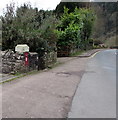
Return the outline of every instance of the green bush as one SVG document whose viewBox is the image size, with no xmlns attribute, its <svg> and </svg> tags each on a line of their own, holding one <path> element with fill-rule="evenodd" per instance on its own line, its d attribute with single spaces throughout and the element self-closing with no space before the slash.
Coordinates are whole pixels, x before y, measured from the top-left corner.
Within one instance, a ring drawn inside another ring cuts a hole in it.
<svg viewBox="0 0 118 120">
<path fill-rule="evenodd" d="M 3 27 L 2 32 L 3 36 L 2 47 L 3 50 L 10 49 L 14 49 L 17 44 L 28 44 L 30 48 L 30 51 L 35 52 L 33 51 L 39 52 L 39 49 L 41 49 L 40 52 L 43 51 L 48 51 L 53 50 L 55 45 L 56 45 L 57 38 L 55 32 L 54 33 L 55 27 L 55 23 L 56 25 L 57 20 L 53 14 L 53 12 L 51 11 L 47 11 L 39 10 L 39 12 L 37 8 L 32 8 L 31 5 L 27 4 L 25 4 L 19 7 L 18 6 L 15 12 L 14 9 L 14 4 L 9 4 L 11 5 L 7 6 L 7 10 L 4 16 L 2 16 Z"/>
<path fill-rule="evenodd" d="M 68 45 L 68 48 L 72 49 L 73 48 L 78 48 L 78 47 L 82 49 L 86 49 L 89 44 L 89 38 L 92 32 L 93 23 L 95 18 L 94 14 L 93 14 L 92 10 L 86 9 L 79 9 L 75 8 L 74 12 L 68 13 L 69 9 L 64 7 L 64 13 L 62 17 L 61 16 L 61 21 L 59 25 L 57 27 L 57 32 L 56 32 L 58 36 L 58 40 L 57 45 L 58 49 L 61 49 L 65 47 L 65 49 Z"/>
</svg>

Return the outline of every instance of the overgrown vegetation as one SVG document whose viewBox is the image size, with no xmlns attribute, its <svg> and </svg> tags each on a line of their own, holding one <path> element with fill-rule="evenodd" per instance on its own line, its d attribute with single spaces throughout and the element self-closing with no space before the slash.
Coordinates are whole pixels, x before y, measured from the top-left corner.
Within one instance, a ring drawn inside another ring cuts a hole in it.
<svg viewBox="0 0 118 120">
<path fill-rule="evenodd" d="M 70 51 L 73 49 L 78 49 L 78 48 L 82 50 L 84 49 L 88 49 L 90 45 L 90 38 L 92 31 L 93 24 L 95 19 L 95 15 L 92 10 L 88 9 L 81 9 L 75 8 L 74 12 L 69 13 L 69 9 L 68 8 L 64 8 L 64 14 L 62 15 L 60 24 L 57 27 L 58 41 L 57 43 L 58 49 L 64 50 L 68 49 Z"/>
<path fill-rule="evenodd" d="M 94 9 L 95 12 L 97 16 L 97 18 L 95 22 L 93 36 L 92 36 L 96 42 L 97 41 L 98 41 L 110 47 L 111 46 L 116 46 L 116 34 L 117 36 L 116 29 L 118 28 L 118 24 L 116 24 L 118 20 L 116 19 L 118 18 L 117 15 L 118 11 L 117 2 L 94 2 L 91 4 L 91 8 Z"/>
<path fill-rule="evenodd" d="M 32 8 L 32 6 L 28 4 L 25 4 L 19 7 L 18 6 L 15 12 L 15 5 L 16 4 L 12 3 L 6 7 L 7 11 L 5 13 L 1 18 L 2 22 L 2 50 L 10 49 L 14 49 L 15 46 L 20 43 L 27 44 L 30 46 L 30 51 L 40 51 L 40 53 L 47 51 L 56 50 L 56 42 L 58 46 L 58 49 L 61 45 L 61 49 L 66 49 L 62 47 L 62 46 L 77 48 L 86 49 L 93 41 L 91 40 L 98 41 L 99 41 L 99 43 L 115 44 L 115 39 L 114 42 L 108 42 L 110 38 L 115 38 L 116 34 L 116 25 L 117 4 L 114 2 L 110 3 L 110 2 L 107 3 L 103 2 L 99 3 L 95 2 L 90 3 L 84 2 L 76 2 L 72 3 L 68 2 L 60 2 L 60 3 L 56 8 L 54 11 L 50 11 L 38 10 L 38 8 Z M 92 10 L 89 9 L 94 9 L 95 13 L 97 14 L 97 18 L 95 22 L 95 24 L 94 31 L 92 35 L 93 39 L 89 39 L 92 32 L 92 29 L 95 17 Z M 57 35 L 55 32 L 56 28 L 57 30 Z M 64 11 L 64 6 L 66 7 Z M 55 27 L 58 26 L 57 28 Z M 57 37 L 58 34 L 58 39 Z"/>
<path fill-rule="evenodd" d="M 22 6 L 17 8 L 15 12 L 14 9 L 14 5 L 13 3 L 9 5 L 11 6 L 7 6 L 7 11 L 3 17 L 2 18 L 3 25 L 2 28 L 3 40 L 2 44 L 2 48 L 3 50 L 10 49 L 14 49 L 14 47 L 18 44 L 28 44 L 30 48 L 30 51 L 36 51 L 40 53 L 50 50 L 55 49 L 55 47 L 57 39 L 56 35 L 54 32 L 55 26 L 57 22 L 57 20 L 55 17 L 55 16 L 52 11 L 49 11 L 39 10 L 39 12 L 37 8 L 32 8 L 31 5 L 27 4 L 25 4 Z"/>
<path fill-rule="evenodd" d="M 59 6 L 58 4 L 55 11 L 58 15 L 58 16 L 63 14 L 64 10 L 63 8 L 65 5 L 68 9 L 69 7 L 69 13 L 74 11 L 76 5 L 77 8 L 86 8 L 93 9 L 97 17 L 96 18 L 94 27 L 93 32 L 91 38 L 93 38 L 93 39 L 95 43 L 99 41 L 99 43 L 100 43 L 110 46 L 115 46 L 117 44 L 116 39 L 117 35 L 116 30 L 118 27 L 117 22 L 118 14 L 117 16 L 118 11 L 117 2 L 72 2 L 74 3 L 70 2 L 60 2 Z"/>
<path fill-rule="evenodd" d="M 30 51 L 34 51 L 38 52 L 41 57 L 46 52 L 55 51 L 60 48 L 61 49 L 63 49 L 68 48 L 69 50 L 74 49 L 80 48 L 81 49 L 87 49 L 90 44 L 88 43 L 90 43 L 89 39 L 92 32 L 92 28 L 94 21 L 95 17 L 92 11 L 92 10 L 86 8 L 80 9 L 79 7 L 79 9 L 74 5 L 73 7 L 72 5 L 73 11 L 65 7 L 64 10 L 64 15 L 62 12 L 62 17 L 57 17 L 58 13 L 58 12 L 54 11 L 50 11 L 38 10 L 38 8 L 32 8 L 30 4 L 25 4 L 19 7 L 18 6 L 15 12 L 15 5 L 16 4 L 12 3 L 8 6 L 7 7 L 7 11 L 1 19 L 3 24 L 2 27 L 2 33 L 3 37 L 2 44 L 2 50 L 10 49 L 14 50 L 15 46 L 18 44 L 28 44 L 30 48 Z"/>
</svg>

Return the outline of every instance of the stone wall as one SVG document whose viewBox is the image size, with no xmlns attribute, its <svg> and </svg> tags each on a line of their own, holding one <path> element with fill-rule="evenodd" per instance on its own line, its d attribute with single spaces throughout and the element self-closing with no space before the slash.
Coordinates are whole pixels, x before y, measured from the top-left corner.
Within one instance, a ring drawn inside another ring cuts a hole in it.
<svg viewBox="0 0 118 120">
<path fill-rule="evenodd" d="M 7 74 L 10 73 L 14 74 L 19 72 L 23 73 L 21 72 L 26 72 L 32 70 L 37 69 L 37 63 L 36 65 L 38 54 L 36 53 L 28 53 L 30 54 L 29 57 L 29 66 L 26 66 L 25 63 L 25 59 L 24 54 L 14 53 L 13 51 L 9 50 L 7 51 L 2 51 L 2 72 Z"/>
<path fill-rule="evenodd" d="M 29 64 L 27 67 L 25 64 L 25 59 L 24 54 L 14 53 L 13 51 L 9 50 L 7 51 L 2 51 L 2 72 L 7 74 L 11 73 L 13 74 L 18 73 L 22 73 L 34 70 L 44 69 L 48 67 L 53 63 L 56 62 L 57 57 L 57 53 L 55 52 L 44 53 L 43 57 L 38 57 L 38 53 L 34 52 L 29 52 Z"/>
<path fill-rule="evenodd" d="M 57 57 L 57 52 L 56 52 L 52 51 L 54 52 L 45 53 L 43 58 L 45 66 L 46 67 L 47 67 L 54 63 L 55 61 L 56 63 Z"/>
</svg>

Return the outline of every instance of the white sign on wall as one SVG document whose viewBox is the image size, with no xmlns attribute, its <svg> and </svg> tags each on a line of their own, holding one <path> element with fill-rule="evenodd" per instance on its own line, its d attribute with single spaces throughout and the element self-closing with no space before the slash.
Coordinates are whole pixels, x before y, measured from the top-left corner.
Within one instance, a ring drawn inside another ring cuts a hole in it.
<svg viewBox="0 0 118 120">
<path fill-rule="evenodd" d="M 26 44 L 19 44 L 15 47 L 15 51 L 21 53 L 25 52 L 29 52 L 29 46 Z"/>
</svg>

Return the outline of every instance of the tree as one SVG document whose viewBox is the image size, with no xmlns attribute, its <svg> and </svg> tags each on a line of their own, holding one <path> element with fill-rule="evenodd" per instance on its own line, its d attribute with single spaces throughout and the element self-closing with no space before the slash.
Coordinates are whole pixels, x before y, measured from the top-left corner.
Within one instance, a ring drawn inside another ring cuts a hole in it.
<svg viewBox="0 0 118 120">
<path fill-rule="evenodd" d="M 113 40 L 115 43 L 116 39 L 116 30 L 117 26 L 116 22 L 117 20 L 116 21 L 117 17 L 116 18 L 118 9 L 117 5 L 117 2 L 93 2 L 91 5 L 91 9 L 93 9 L 95 11 L 97 18 L 95 22 L 93 36 L 91 36 L 95 39 L 99 40 L 103 43 L 108 42 L 106 43 L 111 42 L 108 44 L 111 44 Z M 110 40 L 110 41 L 108 40 L 109 38 Z M 111 36 L 111 40 L 110 38 Z M 114 37 L 115 39 L 113 39 Z"/>
<path fill-rule="evenodd" d="M 89 46 L 89 41 L 90 43 L 89 39 L 92 34 L 92 30 L 94 25 L 94 22 L 96 17 L 93 11 L 89 9 L 81 9 L 81 13 L 84 15 L 83 20 L 83 27 L 81 31 L 81 42 L 79 43 L 83 46 L 79 46 L 83 48 L 83 49 L 87 49 L 87 46 Z"/>
<path fill-rule="evenodd" d="M 15 13 L 14 11 L 15 7 L 14 3 L 12 3 L 8 6 L 7 4 L 7 11 L 4 15 L 4 17 L 1 17 L 2 23 L 2 37 L 3 35 L 2 42 L 2 48 L 3 50 L 8 48 L 12 48 L 13 47 L 14 39 L 15 41 L 15 36 L 13 36 L 14 28 L 13 24 Z"/>
<path fill-rule="evenodd" d="M 75 7 L 80 8 L 89 8 L 89 2 L 60 2 L 57 6 L 54 12 L 58 15 L 56 16 L 61 16 L 64 12 L 64 7 L 68 8 L 70 10 L 68 11 L 69 13 L 74 12 L 75 8 Z"/>
<path fill-rule="evenodd" d="M 17 8 L 16 11 L 12 11 L 14 10 L 14 6 L 13 5 L 7 6 L 7 11 L 3 17 L 2 16 L 3 26 L 3 50 L 10 49 L 14 49 L 17 44 L 28 44 L 30 48 L 30 51 L 37 51 L 40 46 L 44 45 L 45 50 L 49 48 L 46 48 L 46 44 L 48 47 L 52 42 L 53 41 L 55 42 L 56 37 L 54 32 L 56 21 L 56 20 L 55 16 L 54 16 L 52 11 L 49 11 L 39 10 L 39 12 L 37 8 L 32 8 L 30 4 L 25 4 Z M 55 35 L 55 39 L 54 37 Z"/>
<path fill-rule="evenodd" d="M 69 50 L 73 49 L 74 48 L 78 48 L 78 47 L 82 49 L 87 49 L 87 45 L 89 44 L 89 38 L 92 32 L 93 23 L 95 18 L 94 14 L 93 14 L 92 10 L 86 9 L 81 9 L 75 8 L 74 12 L 68 13 L 69 9 L 68 8 L 64 8 L 64 13 L 62 17 L 61 18 L 61 23 L 57 26 L 58 42 L 57 44 L 58 48 L 58 49 L 62 49 L 69 48 Z"/>
</svg>

